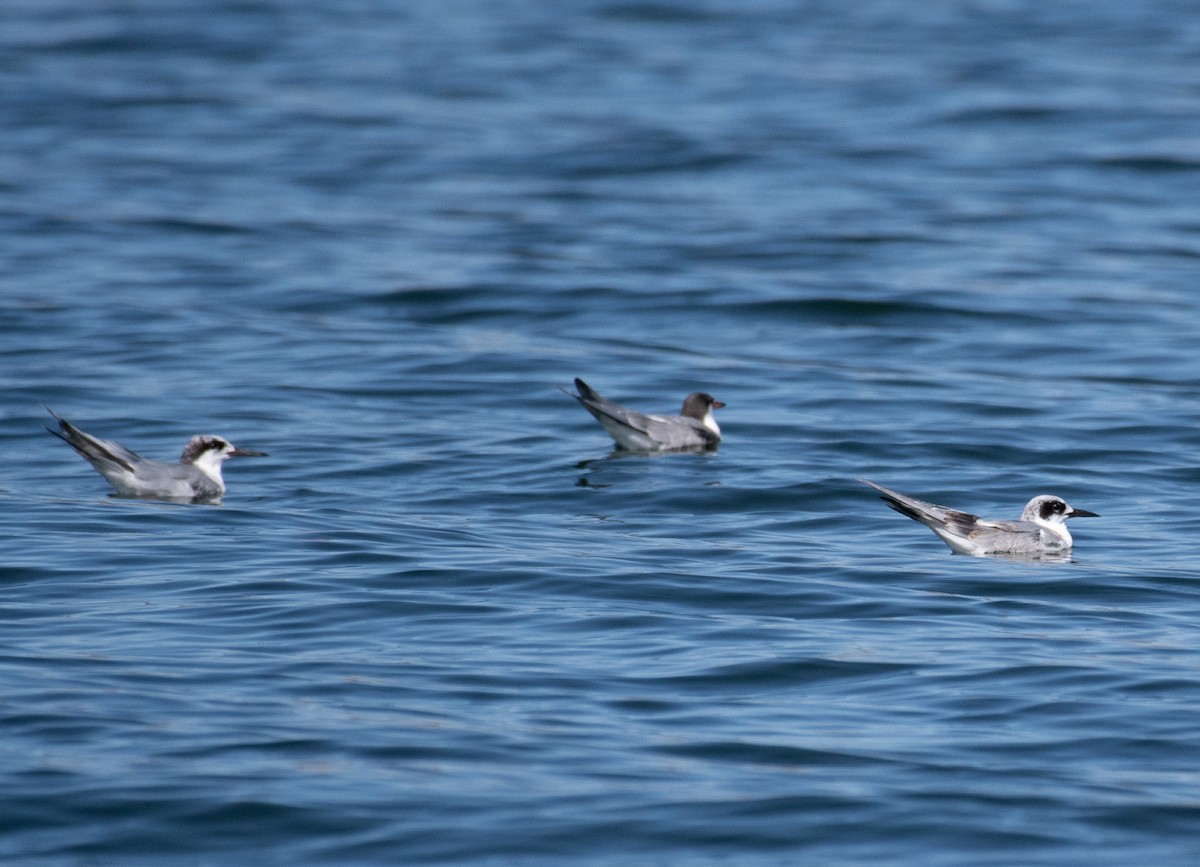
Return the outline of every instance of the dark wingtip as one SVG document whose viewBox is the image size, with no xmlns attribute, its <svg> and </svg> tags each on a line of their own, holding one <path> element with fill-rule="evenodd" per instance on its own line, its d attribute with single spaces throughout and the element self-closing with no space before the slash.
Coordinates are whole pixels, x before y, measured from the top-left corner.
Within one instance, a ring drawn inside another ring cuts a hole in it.
<svg viewBox="0 0 1200 867">
<path fill-rule="evenodd" d="M 70 445 L 70 441 L 63 433 L 71 428 L 69 423 L 50 408 L 47 404 L 42 404 L 43 408 L 59 423 L 60 430 L 56 430 L 52 428 L 46 427 L 46 430 Z"/>
<path fill-rule="evenodd" d="M 585 382 L 581 378 L 575 377 L 574 384 L 578 393 L 576 397 L 580 399 L 594 399 L 598 394 Z"/>
<path fill-rule="evenodd" d="M 920 513 L 902 502 L 888 496 L 880 496 L 880 499 L 890 508 L 895 511 L 912 519 L 920 521 L 921 517 Z"/>
</svg>

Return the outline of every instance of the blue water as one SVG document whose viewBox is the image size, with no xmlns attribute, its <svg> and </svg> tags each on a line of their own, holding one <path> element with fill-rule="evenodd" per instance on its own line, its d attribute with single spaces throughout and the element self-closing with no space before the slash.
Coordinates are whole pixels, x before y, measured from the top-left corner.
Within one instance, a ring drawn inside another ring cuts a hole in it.
<svg viewBox="0 0 1200 867">
<path fill-rule="evenodd" d="M 1200 21 L 1190 3 L 834 2 L 235 0 L 13 0 L 0 22 L 0 516 L 0 860 L 18 865 L 439 864 L 468 865 L 1194 865 L 1200 857 L 1200 573 L 1195 554 L 1200 442 Z M 102 478 L 47 432 L 43 406 L 152 457 L 173 458 L 192 433 L 217 433 L 272 456 L 227 465 L 228 494 L 218 507 L 114 499 Z M 956 557 L 926 529 L 888 510 L 857 477 L 988 516 L 1015 516 L 1029 496 L 1049 491 L 1104 517 L 1076 522 L 1072 563 Z M 558 386 L 579 376 L 613 399 L 650 411 L 674 411 L 689 390 L 715 394 L 726 439 L 715 453 L 610 459 L 611 440 Z"/>
</svg>

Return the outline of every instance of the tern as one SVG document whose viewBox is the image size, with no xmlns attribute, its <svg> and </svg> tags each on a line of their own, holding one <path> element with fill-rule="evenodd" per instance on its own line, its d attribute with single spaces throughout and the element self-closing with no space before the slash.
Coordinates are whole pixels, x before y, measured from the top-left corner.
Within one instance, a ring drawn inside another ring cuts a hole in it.
<svg viewBox="0 0 1200 867">
<path fill-rule="evenodd" d="M 692 393 L 685 398 L 680 416 L 648 415 L 622 406 L 602 396 L 577 377 L 574 382 L 578 394 L 562 389 L 564 393 L 578 400 L 585 409 L 595 417 L 620 447 L 634 451 L 657 451 L 679 449 L 711 448 L 721 442 L 721 433 L 712 412 L 726 405 L 705 393 Z"/>
<path fill-rule="evenodd" d="M 118 443 L 97 438 L 75 427 L 47 407 L 60 426 L 61 432 L 46 428 L 68 444 L 94 467 L 116 490 L 118 496 L 169 499 L 183 499 L 199 502 L 218 500 L 225 493 L 226 487 L 222 475 L 222 463 L 229 458 L 247 456 L 266 456 L 265 452 L 244 448 L 236 448 L 221 436 L 207 435 L 193 436 L 186 445 L 178 464 L 146 459 Z"/>
<path fill-rule="evenodd" d="M 927 526 L 957 553 L 976 555 L 999 554 L 1025 556 L 1064 554 L 1072 549 L 1073 539 L 1065 524 L 1067 519 L 1077 517 L 1100 517 L 1096 513 L 1071 507 L 1062 498 L 1051 495 L 1039 495 L 1030 500 L 1025 507 L 1019 520 L 993 520 L 922 501 L 888 489 L 867 480 L 858 480 L 882 493 L 884 502 L 893 509 Z"/>
</svg>

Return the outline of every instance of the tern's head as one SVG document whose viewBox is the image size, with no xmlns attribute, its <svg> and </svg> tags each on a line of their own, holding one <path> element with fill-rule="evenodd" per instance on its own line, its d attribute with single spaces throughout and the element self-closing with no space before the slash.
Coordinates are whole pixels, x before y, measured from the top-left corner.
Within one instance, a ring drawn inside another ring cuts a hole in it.
<svg viewBox="0 0 1200 867">
<path fill-rule="evenodd" d="M 723 408 L 726 404 L 716 400 L 710 395 L 706 393 L 692 393 L 685 398 L 681 412 L 682 416 L 696 419 L 713 432 L 720 435 L 719 428 L 712 414 L 713 410 Z"/>
<path fill-rule="evenodd" d="M 1026 506 L 1022 515 L 1022 519 L 1053 529 L 1057 526 L 1064 524 L 1068 518 L 1079 517 L 1100 517 L 1096 513 L 1081 509 L 1072 508 L 1061 498 L 1051 495 L 1041 495 L 1032 499 Z"/>
<path fill-rule="evenodd" d="M 221 466 L 225 460 L 233 457 L 248 456 L 266 456 L 267 453 L 252 449 L 235 447 L 222 437 L 211 435 L 196 435 L 191 438 L 184 448 L 180 461 L 184 464 L 191 464 L 222 486 Z"/>
</svg>

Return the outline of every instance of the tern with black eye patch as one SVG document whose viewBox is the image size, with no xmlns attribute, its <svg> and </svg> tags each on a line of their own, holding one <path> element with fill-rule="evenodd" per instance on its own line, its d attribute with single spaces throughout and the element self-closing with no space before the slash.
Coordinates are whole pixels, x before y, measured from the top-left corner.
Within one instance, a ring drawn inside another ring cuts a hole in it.
<svg viewBox="0 0 1200 867">
<path fill-rule="evenodd" d="M 885 503 L 893 509 L 927 526 L 955 552 L 974 555 L 1010 555 L 1032 557 L 1067 553 L 1072 549 L 1073 539 L 1065 524 L 1068 519 L 1078 517 L 1100 517 L 1096 513 L 1071 507 L 1062 498 L 1051 495 L 1040 495 L 1030 500 L 1018 520 L 993 520 L 926 502 L 860 479 L 865 484 L 880 492 Z"/>
<path fill-rule="evenodd" d="M 252 449 L 235 447 L 221 436 L 199 435 L 192 437 L 186 445 L 178 464 L 147 459 L 118 443 L 97 438 L 75 427 L 46 407 L 58 423 L 61 431 L 46 428 L 69 445 L 95 468 L 116 490 L 118 496 L 211 502 L 221 499 L 226 490 L 222 474 L 222 465 L 228 458 L 248 456 L 266 456 L 265 452 Z"/>
</svg>

